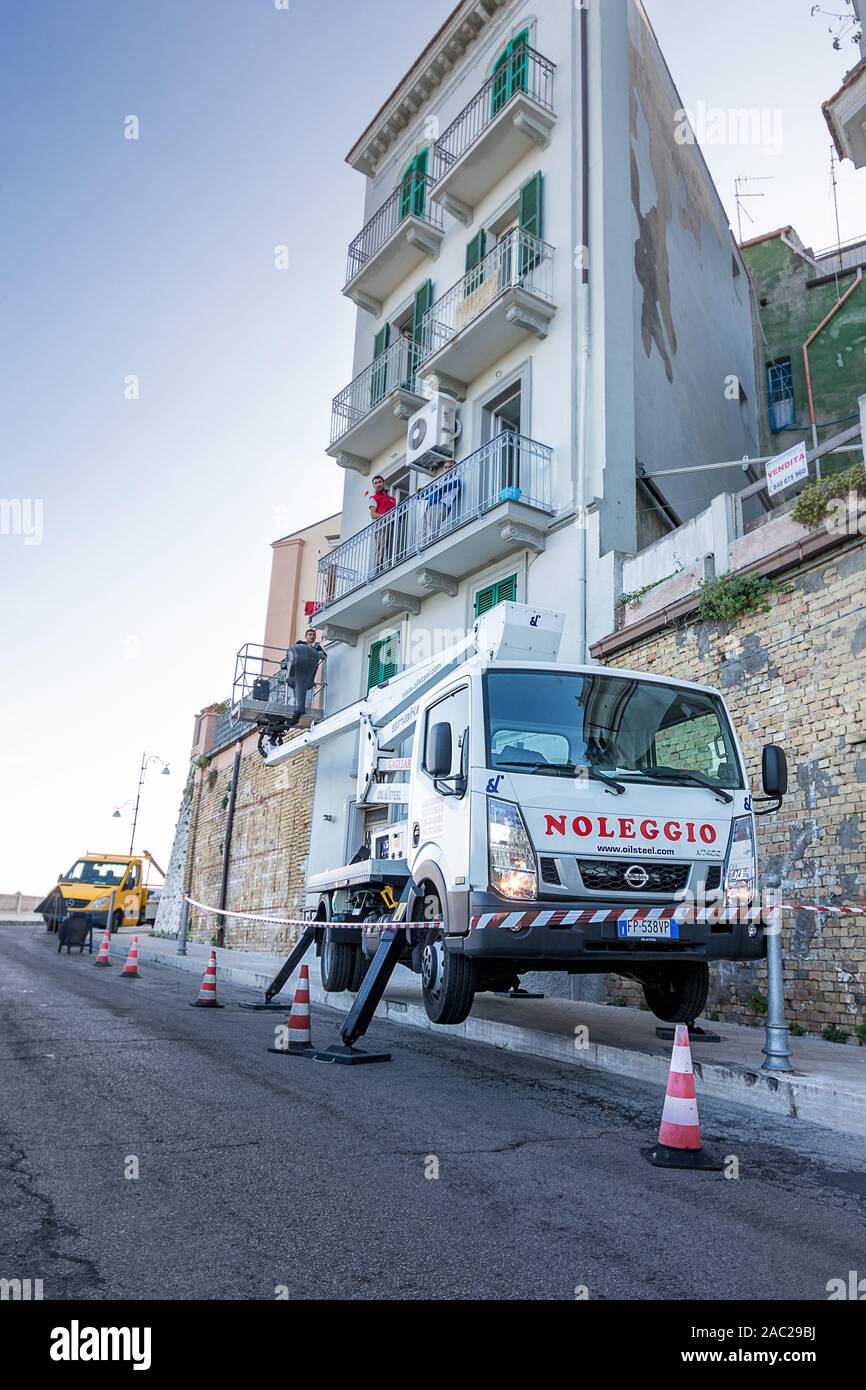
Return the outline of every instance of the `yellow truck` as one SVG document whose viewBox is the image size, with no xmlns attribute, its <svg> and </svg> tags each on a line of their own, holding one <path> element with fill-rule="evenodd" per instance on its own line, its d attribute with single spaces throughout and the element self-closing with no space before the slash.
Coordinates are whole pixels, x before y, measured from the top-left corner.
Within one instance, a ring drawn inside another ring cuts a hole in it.
<svg viewBox="0 0 866 1390">
<path fill-rule="evenodd" d="M 56 885 L 36 909 L 44 918 L 49 932 L 56 932 L 65 914 L 87 914 L 94 926 L 107 927 L 113 934 L 122 926 L 134 927 L 153 921 L 161 889 L 148 884 L 147 877 L 150 865 L 164 878 L 164 873 L 151 854 L 146 850 L 140 855 L 97 853 L 88 852 L 76 860 L 68 872 L 60 874 Z"/>
</svg>

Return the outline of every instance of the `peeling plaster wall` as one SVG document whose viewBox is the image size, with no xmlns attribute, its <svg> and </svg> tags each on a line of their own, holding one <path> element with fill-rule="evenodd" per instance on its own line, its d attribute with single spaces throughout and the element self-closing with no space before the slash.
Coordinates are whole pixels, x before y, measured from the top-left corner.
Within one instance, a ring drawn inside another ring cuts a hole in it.
<svg viewBox="0 0 866 1390">
<path fill-rule="evenodd" d="M 628 4 L 630 168 L 631 214 L 634 238 L 634 378 L 637 460 L 650 471 L 732 459 L 758 451 L 758 391 L 755 375 L 750 284 L 700 148 L 681 138 L 690 128 L 682 116 L 682 104 L 642 7 Z M 708 503 L 707 480 L 693 474 L 681 481 L 664 478 L 659 486 L 684 522 Z"/>
</svg>

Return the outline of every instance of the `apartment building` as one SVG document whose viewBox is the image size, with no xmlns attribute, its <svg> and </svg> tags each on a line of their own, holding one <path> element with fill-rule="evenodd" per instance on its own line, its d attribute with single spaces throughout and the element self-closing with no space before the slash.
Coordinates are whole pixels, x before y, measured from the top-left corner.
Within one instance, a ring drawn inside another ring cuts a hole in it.
<svg viewBox="0 0 866 1390">
<path fill-rule="evenodd" d="M 343 292 L 358 306 L 352 381 L 336 390 L 327 452 L 344 474 L 341 542 L 319 565 L 316 620 L 329 642 L 329 711 L 351 703 L 390 674 L 454 639 L 484 610 L 507 597 L 567 612 L 563 661 L 586 661 L 589 644 L 611 630 L 622 559 L 703 510 L 722 479 L 707 482 L 697 467 L 758 453 L 753 317 L 749 277 L 645 12 L 637 0 L 611 0 L 588 6 L 554 0 L 462 0 L 355 142 L 347 160 L 365 180 L 364 222 L 349 248 Z M 353 807 L 353 734 L 320 751 L 309 868 L 342 862 L 386 808 Z M 397 504 L 371 521 L 370 502 L 378 475 Z"/>
</svg>

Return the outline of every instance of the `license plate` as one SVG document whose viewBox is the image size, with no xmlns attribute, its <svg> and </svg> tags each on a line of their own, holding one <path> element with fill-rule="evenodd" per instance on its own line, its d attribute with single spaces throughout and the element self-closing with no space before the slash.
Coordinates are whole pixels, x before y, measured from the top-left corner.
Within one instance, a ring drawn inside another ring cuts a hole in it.
<svg viewBox="0 0 866 1390">
<path fill-rule="evenodd" d="M 619 917 L 617 927 L 617 937 L 649 940 L 678 938 L 679 934 L 678 923 L 671 918 L 640 918 L 632 913 L 625 913 Z"/>
</svg>

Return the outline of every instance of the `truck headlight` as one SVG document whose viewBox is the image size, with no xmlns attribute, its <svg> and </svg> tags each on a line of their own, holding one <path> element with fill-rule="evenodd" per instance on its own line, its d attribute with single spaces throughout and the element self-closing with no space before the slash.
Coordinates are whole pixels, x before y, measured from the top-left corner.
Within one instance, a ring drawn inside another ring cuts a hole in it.
<svg viewBox="0 0 866 1390">
<path fill-rule="evenodd" d="M 749 908 L 754 898 L 756 887 L 756 846 L 752 819 L 749 815 L 733 818 L 731 839 L 726 870 L 724 891 L 726 902 L 738 911 Z"/>
<path fill-rule="evenodd" d="M 537 876 L 535 854 L 520 811 L 516 804 L 488 797 L 488 833 L 490 880 L 491 889 L 505 897 L 531 899 L 537 897 Z"/>
<path fill-rule="evenodd" d="M 103 910 L 110 908 L 112 900 L 112 895 L 106 895 L 96 900 L 92 901 L 89 905 L 89 908 L 96 911 Z"/>
</svg>

